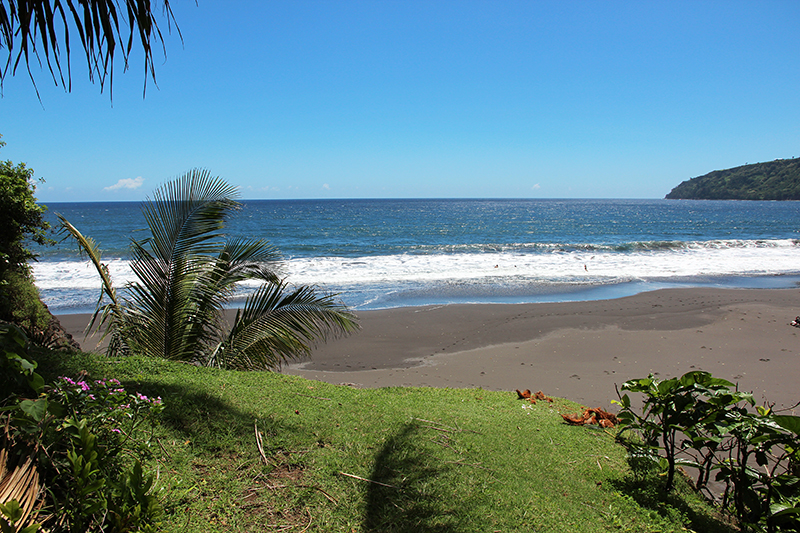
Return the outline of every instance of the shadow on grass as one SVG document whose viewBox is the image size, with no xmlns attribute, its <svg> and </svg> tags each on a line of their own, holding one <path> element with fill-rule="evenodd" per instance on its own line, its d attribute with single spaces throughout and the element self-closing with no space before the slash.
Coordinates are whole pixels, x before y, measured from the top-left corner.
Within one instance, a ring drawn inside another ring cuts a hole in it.
<svg viewBox="0 0 800 533">
<path fill-rule="evenodd" d="M 197 383 L 165 384 L 149 377 L 164 371 L 164 362 L 156 359 L 138 358 L 121 358 L 117 376 L 126 390 L 141 393 L 149 397 L 163 397 L 167 407 L 159 418 L 162 424 L 174 432 L 175 436 L 212 452 L 228 448 L 239 448 L 243 435 L 253 435 L 254 413 L 238 409 Z M 103 375 L 115 376 L 109 371 L 108 362 L 101 356 L 89 354 L 66 354 L 44 351 L 37 354 L 37 360 L 40 364 L 39 371 L 48 383 L 62 375 L 74 377 L 85 372 L 88 379 Z M 287 424 L 286 420 L 258 419 L 258 430 L 271 440 L 271 444 L 280 447 L 283 435 L 290 434 L 311 436 L 308 430 L 299 425 Z"/>
<path fill-rule="evenodd" d="M 436 457 L 424 449 L 428 440 L 421 436 L 417 425 L 409 423 L 388 440 L 377 455 L 370 479 L 379 483 L 370 483 L 367 490 L 366 507 L 363 525 L 364 531 L 371 532 L 411 533 L 422 532 L 457 533 L 455 509 L 446 506 L 456 504 L 454 494 L 445 494 L 441 487 L 445 484 L 438 477 L 443 474 L 443 468 L 436 465 Z"/>
<path fill-rule="evenodd" d="M 685 526 L 694 531 L 712 531 L 722 533 L 732 533 L 740 531 L 724 519 L 722 515 L 716 513 L 708 506 L 699 506 L 701 496 L 694 493 L 691 487 L 676 478 L 677 486 L 671 493 L 664 492 L 664 479 L 652 468 L 643 468 L 639 465 L 631 464 L 634 472 L 629 474 L 623 479 L 610 482 L 614 488 L 633 499 L 638 505 L 678 522 L 684 522 Z M 693 499 L 697 499 L 698 505 L 694 506 L 689 503 Z"/>
</svg>

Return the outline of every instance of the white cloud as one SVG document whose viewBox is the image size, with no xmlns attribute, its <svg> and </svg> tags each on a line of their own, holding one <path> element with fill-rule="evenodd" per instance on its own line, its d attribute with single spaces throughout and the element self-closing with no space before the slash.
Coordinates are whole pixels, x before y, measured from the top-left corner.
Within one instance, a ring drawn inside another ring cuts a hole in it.
<svg viewBox="0 0 800 533">
<path fill-rule="evenodd" d="M 330 190 L 330 185 L 326 183 L 322 185 L 322 188 L 326 190 Z"/>
<path fill-rule="evenodd" d="M 111 186 L 105 187 L 104 190 L 111 191 L 125 188 L 126 189 L 136 189 L 142 186 L 144 179 L 140 176 L 133 179 L 128 178 L 124 179 L 120 179 L 117 183 Z"/>
<path fill-rule="evenodd" d="M 533 191 L 534 190 L 540 189 L 540 184 L 538 183 L 532 186 Z"/>
</svg>

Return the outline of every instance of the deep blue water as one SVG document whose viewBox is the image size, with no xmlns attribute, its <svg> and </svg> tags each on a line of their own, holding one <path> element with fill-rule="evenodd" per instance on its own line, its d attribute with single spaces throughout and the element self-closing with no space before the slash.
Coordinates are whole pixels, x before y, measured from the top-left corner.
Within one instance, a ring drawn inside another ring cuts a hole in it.
<svg viewBox="0 0 800 533">
<path fill-rule="evenodd" d="M 675 201 L 659 200 L 392 200 L 246 200 L 227 228 L 230 235 L 266 238 L 283 252 L 290 282 L 318 285 L 321 289 L 339 293 L 345 302 L 358 309 L 461 302 L 515 302 L 607 298 L 668 286 L 793 286 L 800 277 L 800 202 Z M 146 237 L 139 203 L 50 203 L 50 217 L 59 212 L 85 234 L 94 237 L 100 246 L 119 287 L 132 276 L 126 262 L 129 239 Z M 95 273 L 82 262 L 73 243 L 42 250 L 34 272 L 46 302 L 57 312 L 85 311 L 94 306 L 99 285 Z"/>
</svg>

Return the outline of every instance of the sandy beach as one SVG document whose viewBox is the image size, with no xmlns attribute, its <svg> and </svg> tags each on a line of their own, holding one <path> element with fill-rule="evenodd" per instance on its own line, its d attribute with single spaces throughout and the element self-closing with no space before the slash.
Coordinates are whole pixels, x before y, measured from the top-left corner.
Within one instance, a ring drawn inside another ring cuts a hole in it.
<svg viewBox="0 0 800 533">
<path fill-rule="evenodd" d="M 362 331 L 317 347 L 311 359 L 288 365 L 281 371 L 315 380 L 361 387 L 422 386 L 497 390 L 532 389 L 592 406 L 610 407 L 616 396 L 615 385 L 652 373 L 665 378 L 700 369 L 739 384 L 740 389 L 754 392 L 757 401 L 775 403 L 777 407 L 791 407 L 800 400 L 800 329 L 789 324 L 800 311 L 800 289 L 733 289 L 691 288 L 658 290 L 620 299 L 566 303 L 449 305 L 359 312 Z M 83 332 L 89 315 L 59 315 L 61 322 L 86 350 L 95 349 L 97 338 L 84 339 Z"/>
</svg>

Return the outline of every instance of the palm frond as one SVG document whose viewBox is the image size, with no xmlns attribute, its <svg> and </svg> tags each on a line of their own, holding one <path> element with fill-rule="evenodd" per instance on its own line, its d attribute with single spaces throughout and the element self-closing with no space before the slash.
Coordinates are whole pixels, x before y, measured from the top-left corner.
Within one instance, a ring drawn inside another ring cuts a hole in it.
<svg viewBox="0 0 800 533">
<path fill-rule="evenodd" d="M 27 527 L 31 527 L 43 505 L 44 501 L 41 497 L 42 493 L 37 466 L 30 455 L 22 464 L 18 459 L 13 466 L 9 464 L 14 456 L 10 453 L 9 430 L 7 425 L 5 429 L 6 436 L 0 448 L 0 502 L 6 504 L 12 501 L 17 501 L 22 513 L 14 525 L 14 530 L 21 530 Z"/>
<path fill-rule="evenodd" d="M 278 249 L 263 239 L 234 238 L 227 241 L 219 256 L 229 263 L 230 276 L 251 280 L 255 279 L 273 283 L 280 281 L 282 255 Z"/>
<path fill-rule="evenodd" d="M 272 283 L 281 282 L 278 275 L 280 254 L 275 247 L 263 240 L 237 238 L 228 240 L 214 260 L 204 265 L 193 286 L 190 298 L 197 322 L 203 324 L 202 347 L 207 350 L 209 346 L 219 345 L 228 333 L 223 315 L 224 309 L 235 292 L 236 285 L 241 282 L 251 280 Z"/>
<path fill-rule="evenodd" d="M 153 256 L 139 242 L 133 241 L 131 246 L 132 254 L 131 267 L 137 279 L 128 285 L 130 306 L 129 319 L 133 327 L 130 333 L 131 341 L 138 352 L 148 355 L 181 360 L 191 359 L 198 347 L 197 342 L 202 330 L 195 315 L 195 306 L 192 302 L 191 298 L 201 266 L 202 261 L 188 257 L 177 257 L 166 263 Z"/>
<path fill-rule="evenodd" d="M 155 79 L 152 44 L 159 41 L 166 56 L 163 36 L 153 9 L 151 0 L 125 0 L 125 12 L 119 13 L 119 0 L 10 0 L 0 4 L 0 49 L 7 48 L 8 54 L 5 66 L 0 69 L 0 85 L 9 71 L 14 75 L 20 64 L 24 61 L 29 76 L 36 88 L 36 84 L 30 68 L 33 55 L 41 63 L 40 51 L 44 56 L 45 62 L 54 82 L 59 83 L 67 90 L 71 90 L 71 70 L 70 65 L 71 45 L 70 28 L 75 27 L 87 60 L 89 81 L 99 80 L 102 92 L 107 77 L 113 87 L 115 55 L 120 44 L 123 61 L 123 70 L 127 70 L 135 34 L 144 52 L 145 92 L 148 77 Z M 175 21 L 169 0 L 160 0 L 169 31 Z M 66 60 L 62 62 L 62 45 Z M 67 73 L 65 84 L 64 65 Z M 178 36 L 180 31 L 175 23 Z M 123 30 L 127 21 L 127 31 Z"/>
<path fill-rule="evenodd" d="M 280 282 L 279 274 L 281 270 L 280 259 L 280 252 L 266 241 L 238 238 L 226 241 L 216 257 L 204 268 L 195 287 L 198 292 L 195 297 L 198 302 L 209 302 L 214 301 L 213 306 L 220 308 L 225 304 L 233 293 L 236 284 L 244 281 L 253 280 L 271 283 L 276 283 Z"/>
<path fill-rule="evenodd" d="M 101 341 L 109 334 L 113 337 L 108 352 L 112 355 L 119 351 L 125 351 L 126 347 L 123 338 L 120 334 L 125 322 L 125 310 L 118 297 L 117 292 L 112 282 L 107 265 L 102 262 L 100 249 L 93 239 L 85 236 L 61 214 L 57 214 L 60 224 L 60 231 L 75 239 L 78 245 L 80 253 L 87 256 L 94 266 L 101 278 L 101 290 L 95 310 L 85 331 L 86 337 L 93 329 L 103 329 Z M 105 298 L 109 298 L 110 302 L 104 303 Z"/>
<path fill-rule="evenodd" d="M 143 207 L 143 213 L 153 238 L 148 243 L 156 257 L 167 263 L 175 257 L 187 254 L 216 254 L 221 244 L 221 231 L 227 218 L 240 205 L 232 199 L 236 194 L 236 188 L 217 177 L 212 176 L 207 170 L 195 169 L 173 181 L 167 183 L 155 191 L 153 198 L 147 200 Z"/>
<path fill-rule="evenodd" d="M 285 282 L 266 284 L 247 299 L 243 308 L 238 311 L 233 325 L 228 336 L 206 363 L 210 366 L 244 369 L 270 369 L 280 367 L 284 362 L 309 354 L 315 344 L 326 340 L 335 335 L 344 335 L 358 329 L 357 318 L 331 295 L 319 296 L 312 287 L 304 286 L 290 290 Z"/>
</svg>

